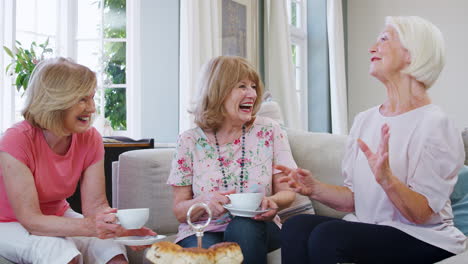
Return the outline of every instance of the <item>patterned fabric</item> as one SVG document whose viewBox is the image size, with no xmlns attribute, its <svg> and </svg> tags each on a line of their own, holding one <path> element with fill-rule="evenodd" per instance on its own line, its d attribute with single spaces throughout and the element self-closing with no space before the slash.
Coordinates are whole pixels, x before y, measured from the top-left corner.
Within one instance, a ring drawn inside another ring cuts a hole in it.
<svg viewBox="0 0 468 264">
<path fill-rule="evenodd" d="M 215 142 L 210 142 L 202 129 L 197 127 L 182 133 L 179 137 L 170 175 L 167 184 L 175 186 L 192 186 L 193 193 L 195 198 L 204 193 L 211 192 L 218 192 L 239 191 L 239 177 L 241 170 L 240 164 L 242 161 L 241 138 L 220 146 L 221 159 L 225 168 L 228 185 L 227 189 L 223 188 L 222 181 L 223 176 L 219 164 Z M 272 195 L 272 174 L 280 172 L 272 169 L 275 164 L 281 164 L 293 168 L 297 167 L 292 156 L 286 133 L 279 124 L 269 118 L 263 117 L 257 117 L 252 126 L 246 130 L 245 143 L 244 192 L 260 192 L 268 196 Z M 213 220 L 205 230 L 215 232 L 224 231 L 232 216 L 228 213 Z M 194 234 L 187 224 L 180 224 L 177 241 Z"/>
</svg>

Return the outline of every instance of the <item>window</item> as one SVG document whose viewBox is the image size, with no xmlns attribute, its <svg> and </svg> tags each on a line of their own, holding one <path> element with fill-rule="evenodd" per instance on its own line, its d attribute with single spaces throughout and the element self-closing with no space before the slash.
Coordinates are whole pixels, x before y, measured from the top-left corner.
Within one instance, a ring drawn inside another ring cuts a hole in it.
<svg viewBox="0 0 468 264">
<path fill-rule="evenodd" d="M 291 49 L 293 62 L 295 70 L 295 78 L 297 99 L 301 115 L 301 122 L 306 130 L 308 126 L 308 112 L 307 89 L 307 22 L 306 18 L 307 4 L 307 0 L 286 0 L 287 2 L 289 23 L 291 38 Z"/>
<path fill-rule="evenodd" d="M 76 55 L 77 62 L 86 65 L 97 72 L 98 78 L 98 89 L 96 99 L 96 103 L 98 107 L 98 113 L 105 116 L 110 122 L 113 129 L 123 131 L 127 130 L 126 92 L 127 88 L 126 77 L 126 67 L 127 63 L 126 46 L 127 42 L 126 35 L 126 0 L 103 0 L 99 1 L 93 0 L 84 1 L 77 1 Z"/>
<path fill-rule="evenodd" d="M 70 57 L 79 63 L 87 66 L 97 74 L 98 84 L 98 89 L 95 97 L 98 114 L 108 119 L 116 134 L 128 135 L 127 122 L 128 81 L 127 74 L 127 13 L 126 0 L 72 0 L 68 1 L 56 0 L 4 0 L 2 4 L 7 5 L 11 4 L 12 8 L 2 10 L 3 14 L 14 18 L 2 25 L 4 31 L 10 28 L 14 29 L 10 42 L 6 39 L 1 42 L 2 46 L 13 42 L 14 39 L 19 40 L 24 48 L 29 48 L 32 42 L 41 43 L 48 39 L 55 56 Z M 0 131 L 4 130 L 13 123 L 21 120 L 20 111 L 23 104 L 21 94 L 15 91 L 14 100 L 10 105 L 3 104 L 0 110 L 15 114 L 3 115 Z M 0 91 L 3 96 L 1 101 L 8 101 L 9 93 L 16 89 L 6 84 L 4 88 L 11 91 Z M 9 62 L 9 57 L 5 56 L 0 62 L 2 71 Z"/>
<path fill-rule="evenodd" d="M 57 19 L 57 4 L 56 0 L 46 0 L 39 2 L 39 0 L 23 0 L 16 2 L 16 10 L 21 10 L 21 12 L 17 12 L 16 19 L 16 40 L 20 42 L 23 48 L 30 48 L 32 43 L 43 43 L 49 40 L 49 47 L 55 51 Z M 15 122 L 16 121 L 22 120 L 21 111 L 23 107 L 24 103 L 23 91 L 17 91 L 15 88 L 14 115 Z M 37 47 L 35 50 L 38 51 Z"/>
</svg>

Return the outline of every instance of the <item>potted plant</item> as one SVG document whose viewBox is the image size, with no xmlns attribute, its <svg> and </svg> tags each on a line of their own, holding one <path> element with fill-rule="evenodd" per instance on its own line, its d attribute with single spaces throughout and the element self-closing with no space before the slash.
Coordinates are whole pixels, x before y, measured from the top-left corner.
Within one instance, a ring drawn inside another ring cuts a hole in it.
<svg viewBox="0 0 468 264">
<path fill-rule="evenodd" d="M 12 62 L 6 67 L 6 72 L 12 75 L 16 75 L 14 84 L 18 92 L 22 91 L 21 95 L 23 95 L 27 88 L 28 83 L 31 75 L 36 65 L 45 58 L 45 55 L 49 53 L 52 54 L 52 49 L 48 47 L 49 43 L 49 38 L 43 43 L 38 45 L 36 42 L 32 42 L 30 49 L 23 48 L 21 43 L 18 41 L 16 41 L 17 44 L 14 50 L 15 52 L 4 46 L 5 52 L 12 58 Z"/>
</svg>

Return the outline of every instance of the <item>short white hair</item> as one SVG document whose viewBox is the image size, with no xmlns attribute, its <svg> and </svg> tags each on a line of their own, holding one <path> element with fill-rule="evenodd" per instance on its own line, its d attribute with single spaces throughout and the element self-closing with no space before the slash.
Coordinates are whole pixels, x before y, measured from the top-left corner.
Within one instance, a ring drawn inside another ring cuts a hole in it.
<svg viewBox="0 0 468 264">
<path fill-rule="evenodd" d="M 437 79 L 445 64 L 445 44 L 442 34 L 438 28 L 428 21 L 420 17 L 414 16 L 388 16 L 386 19 L 386 25 L 391 26 L 394 28 L 399 36 L 401 44 L 409 51 L 411 62 L 402 72 L 411 75 L 417 80 L 423 83 L 427 89 L 431 87 Z"/>
</svg>

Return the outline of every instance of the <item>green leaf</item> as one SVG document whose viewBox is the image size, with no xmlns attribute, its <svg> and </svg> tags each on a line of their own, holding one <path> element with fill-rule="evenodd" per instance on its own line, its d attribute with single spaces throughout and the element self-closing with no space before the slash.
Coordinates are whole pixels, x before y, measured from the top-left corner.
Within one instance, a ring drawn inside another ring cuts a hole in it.
<svg viewBox="0 0 468 264">
<path fill-rule="evenodd" d="M 8 47 L 4 46 L 3 47 L 4 49 L 7 54 L 12 58 L 14 58 L 15 57 L 13 53 Z"/>
<path fill-rule="evenodd" d="M 11 63 L 7 65 L 6 68 L 5 73 L 9 73 L 8 72 L 10 68 L 13 64 L 14 63 Z"/>
<path fill-rule="evenodd" d="M 15 66 L 15 73 L 20 73 L 22 70 L 21 64 L 16 63 Z"/>
<path fill-rule="evenodd" d="M 14 68 L 14 73 L 16 74 L 15 85 L 18 92 L 23 91 L 22 96 L 26 90 L 31 75 L 38 62 L 44 58 L 44 53 L 51 53 L 54 51 L 50 48 L 48 48 L 49 40 L 48 38 L 44 43 L 38 45 L 36 42 L 32 42 L 29 50 L 22 47 L 22 43 L 16 40 L 16 45 L 13 52 L 5 46 L 4 49 L 5 51 L 13 60 L 6 68 L 7 73 L 9 70 Z M 37 55 L 37 52 L 39 52 L 38 47 L 42 50 L 40 59 Z"/>
<path fill-rule="evenodd" d="M 27 89 L 30 77 L 30 75 L 25 75 L 25 76 L 22 82 L 22 86 L 25 92 L 26 88 Z"/>
<path fill-rule="evenodd" d="M 22 86 L 23 81 L 25 77 L 25 75 L 23 74 L 19 74 L 16 79 L 15 85 L 16 85 L 18 92 Z"/>
</svg>

